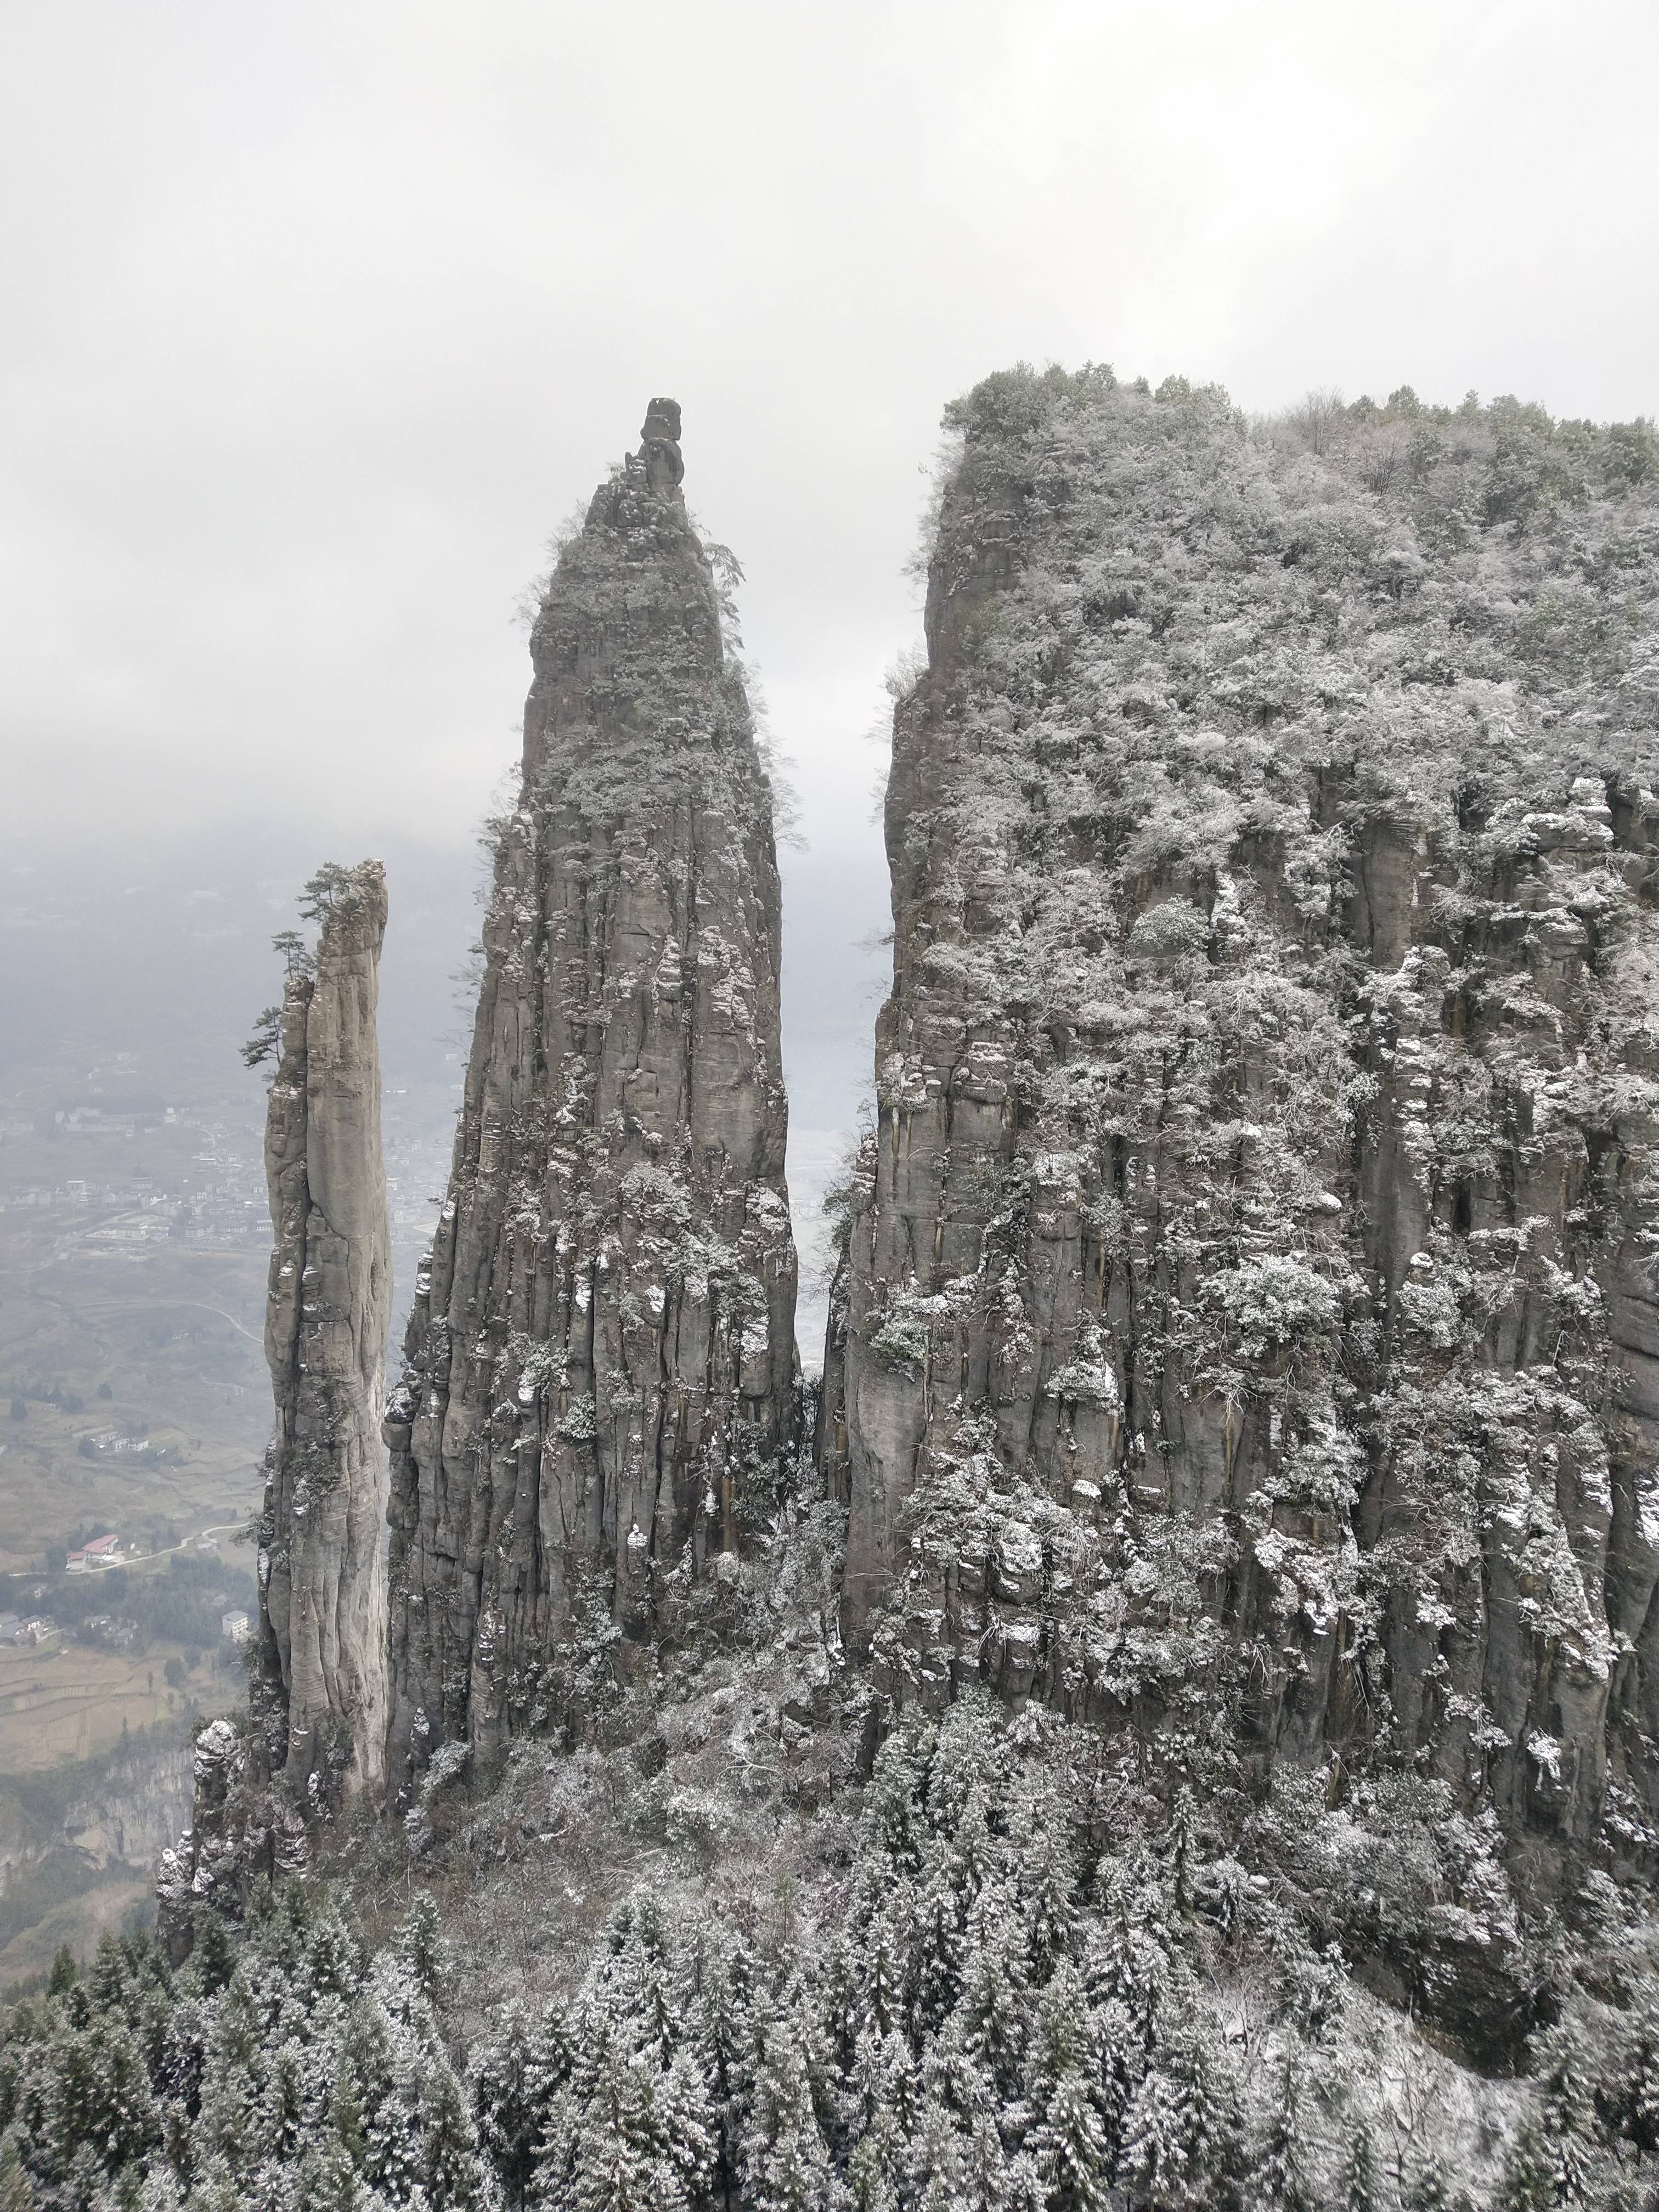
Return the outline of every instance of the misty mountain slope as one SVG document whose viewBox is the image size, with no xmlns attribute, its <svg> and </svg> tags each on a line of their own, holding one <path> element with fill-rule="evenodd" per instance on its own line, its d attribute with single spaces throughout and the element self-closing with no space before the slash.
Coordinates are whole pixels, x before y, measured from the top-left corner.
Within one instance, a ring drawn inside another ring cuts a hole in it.
<svg viewBox="0 0 1659 2212">
<path fill-rule="evenodd" d="M 1654 532 L 1649 433 L 1553 425 L 1531 410 L 1357 409 L 1252 428 L 1218 392 L 1014 371 L 956 405 L 929 580 L 929 666 L 896 707 L 888 809 L 896 973 L 877 1036 L 878 1120 L 849 1186 L 822 1393 L 782 1395 L 784 1331 L 742 1278 L 787 1287 L 769 811 L 664 404 L 555 569 L 535 637 L 524 805 L 504 824 L 453 1182 L 393 1413 L 393 1789 L 316 1830 L 307 1878 L 270 1892 L 235 1860 L 247 1745 L 222 1723 L 198 1740 L 197 1822 L 214 1882 L 172 1900 L 194 1944 L 182 1966 L 136 1941 L 9 2014 L 0 2050 L 0 2187 L 72 2205 L 665 2208 L 665 2212 L 1143 2212 L 1650 2205 L 1659 2173 L 1659 1990 L 1651 1899 L 1652 1293 Z M 701 1050 L 732 1080 L 701 1121 Z"/>
<path fill-rule="evenodd" d="M 1650 428 L 1560 424 L 1513 402 L 1433 411 L 1411 396 L 1253 430 L 1218 392 L 1018 371 L 988 380 L 946 417 L 959 435 L 928 571 L 929 666 L 896 709 L 887 817 L 896 927 L 894 987 L 877 1031 L 879 1118 L 849 1196 L 847 1258 L 826 1364 L 823 1454 L 851 1511 L 846 1618 L 887 1694 L 933 1708 L 975 1678 L 1092 1722 L 1220 1789 L 1258 1790 L 1280 1770 L 1324 1771 L 1328 1792 L 1415 1790 L 1430 1829 L 1467 1822 L 1546 1886 L 1583 1861 L 1646 1869 L 1654 1838 L 1659 1389 L 1654 1287 L 1655 765 L 1659 738 L 1659 447 Z"/>
</svg>

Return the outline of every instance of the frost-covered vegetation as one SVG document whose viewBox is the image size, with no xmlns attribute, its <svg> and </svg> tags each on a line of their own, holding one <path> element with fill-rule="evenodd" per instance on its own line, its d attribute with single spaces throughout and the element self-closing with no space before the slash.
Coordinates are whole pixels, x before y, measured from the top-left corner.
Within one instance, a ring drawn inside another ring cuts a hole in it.
<svg viewBox="0 0 1659 2212">
<path fill-rule="evenodd" d="M 580 2208 L 580 2212 L 908 2212 L 1327 2207 L 1637 2206 L 1650 2202 L 1659 2147 L 1659 2011 L 1648 1998 L 1651 1942 L 1604 1888 L 1563 1960 L 1529 2081 L 1479 2077 L 1352 1978 L 1291 1883 L 1247 1870 L 1185 1794 L 1169 1805 L 1103 1775 L 1089 1729 L 1008 1713 L 980 1693 L 960 1699 L 938 1724 L 913 1715 L 884 1742 L 868 1784 L 825 1811 L 774 1800 L 755 1820 L 727 1775 L 726 1849 L 649 1820 L 653 1780 L 630 1748 L 546 1767 L 544 1881 L 585 1880 L 593 1849 L 605 1869 L 580 1947 L 524 1944 L 526 1883 L 476 1874 L 465 1916 L 424 1897 L 374 1947 L 343 1901 L 295 1881 L 258 1893 L 243 1929 L 204 1915 L 190 1962 L 174 1972 L 148 1938 L 107 1942 L 83 1978 L 63 1963 L 47 1995 L 12 2008 L 0 2045 L 0 2204 L 253 2212 L 253 2208 Z M 516 1858 L 532 1796 L 524 1772 L 505 1794 L 449 1808 L 451 1872 L 488 1837 Z"/>
<path fill-rule="evenodd" d="M 0 2206 L 191 2208 L 191 2212 L 241 2212 L 241 2208 L 465 2207 L 485 2202 L 485 2179 L 462 2085 L 447 2055 L 433 2010 L 442 1958 L 430 1901 L 417 1904 L 393 1942 L 372 1960 L 349 1916 L 297 1881 L 258 1893 L 246 1924 L 235 1933 L 210 1917 L 187 1966 L 174 1973 L 152 1937 L 106 1938 L 83 1977 L 67 1954 L 60 1957 L 47 1993 L 10 2009 L 0 2051 Z"/>
</svg>

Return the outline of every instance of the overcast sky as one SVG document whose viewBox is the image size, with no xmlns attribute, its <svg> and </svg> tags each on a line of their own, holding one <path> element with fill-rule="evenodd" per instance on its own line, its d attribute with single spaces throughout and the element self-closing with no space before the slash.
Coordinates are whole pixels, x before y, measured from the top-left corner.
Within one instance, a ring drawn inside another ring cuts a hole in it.
<svg viewBox="0 0 1659 2212">
<path fill-rule="evenodd" d="M 267 817 L 315 823 L 328 848 L 373 848 L 376 830 L 465 838 L 510 756 L 528 666 L 509 612 L 550 532 L 631 443 L 653 392 L 683 401 L 690 502 L 747 567 L 746 629 L 819 858 L 865 847 L 882 672 L 918 630 L 916 592 L 904 574 L 943 400 L 1021 356 L 1219 380 L 1251 409 L 1282 405 L 1314 384 L 1450 398 L 1512 390 L 1561 412 L 1623 416 L 1659 410 L 1658 7 L 1632 4 L 812 4 L 468 0 L 463 4 L 10 0 L 0 21 L 0 727 L 9 831 L 112 833 Z"/>
</svg>

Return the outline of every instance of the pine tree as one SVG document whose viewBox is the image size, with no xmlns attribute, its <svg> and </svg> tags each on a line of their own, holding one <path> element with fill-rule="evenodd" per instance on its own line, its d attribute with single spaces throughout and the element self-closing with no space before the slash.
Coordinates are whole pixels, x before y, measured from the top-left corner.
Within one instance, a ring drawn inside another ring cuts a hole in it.
<svg viewBox="0 0 1659 2212">
<path fill-rule="evenodd" d="M 469 2212 L 477 2199 L 479 2179 L 476 2136 L 458 2080 L 440 2053 L 428 2067 L 422 2084 L 421 2123 L 423 2136 L 422 2180 L 432 2212 Z"/>
<path fill-rule="evenodd" d="M 867 2027 L 858 2039 L 842 2100 L 842 2126 L 860 2151 L 862 2169 L 868 2173 L 878 2166 L 890 2187 L 896 2190 L 904 2166 L 908 2130 L 897 2115 L 888 2077 L 887 2044 Z"/>
<path fill-rule="evenodd" d="M 1041 2195 L 1041 2188 L 1032 2160 L 1024 2157 L 1017 2163 L 1006 2155 L 994 2106 L 982 2104 L 975 2107 L 969 2122 L 967 2140 L 963 2154 L 959 2201 L 963 2212 L 1018 2212 L 1018 2208 Z"/>
<path fill-rule="evenodd" d="M 136 2160 L 160 2136 L 159 2114 L 139 2051 L 120 2021 L 100 2016 L 81 2033 L 59 2033 L 50 2047 L 53 2085 L 48 2127 L 53 2161 L 58 2172 L 70 2175 L 83 2148 L 94 2145 L 103 2170 L 112 2173 L 129 2160 Z"/>
<path fill-rule="evenodd" d="M 266 2066 L 259 2103 L 258 2138 L 262 2152 L 284 2164 L 296 2156 L 303 2133 L 306 2117 L 305 2077 L 301 2052 L 290 2040 L 271 2053 Z"/>
<path fill-rule="evenodd" d="M 1191 1905 L 1191 1886 L 1196 1807 L 1190 1786 L 1183 1783 L 1176 1791 L 1170 1825 L 1167 1848 L 1171 1892 L 1176 1909 L 1185 1911 Z"/>
<path fill-rule="evenodd" d="M 850 2212 L 896 2212 L 897 2200 L 879 2148 L 872 2136 L 865 2135 L 856 2142 L 848 2160 L 847 2171 L 847 2192 Z"/>
<path fill-rule="evenodd" d="M 668 2160 L 652 2069 L 629 2057 L 614 2030 L 606 2029 L 594 2062 L 573 2075 L 573 2092 L 580 2098 L 580 2116 L 573 2136 L 574 2163 L 568 2202 L 580 2212 L 679 2212 L 685 2201 L 678 2178 Z M 541 2201 L 551 2204 L 564 2201 L 545 2194 L 545 2174 Z"/>
<path fill-rule="evenodd" d="M 1453 2198 L 1439 2160 L 1431 2152 L 1421 2159 L 1406 2191 L 1404 2199 L 1406 2212 L 1452 2212 Z"/>
<path fill-rule="evenodd" d="M 1273 2212 L 1312 2212 L 1311 2201 L 1304 2181 L 1298 2135 L 1299 2083 L 1289 2062 L 1283 2067 L 1262 2151 L 1256 2166 L 1255 2185 L 1261 2204 Z"/>
<path fill-rule="evenodd" d="M 228 1985 L 234 1970 L 235 1955 L 229 1931 L 222 1915 L 210 1908 L 204 1910 L 194 1923 L 194 1938 L 189 1961 L 189 1972 L 204 1997 L 216 1995 Z"/>
<path fill-rule="evenodd" d="M 1144 2051 L 1150 2052 L 1157 2041 L 1158 2015 L 1169 1979 L 1169 1953 L 1163 1939 L 1158 1894 L 1151 1885 L 1137 1885 L 1131 1869 L 1109 1870 L 1103 1864 L 1101 1880 L 1106 1931 L 1087 1947 L 1085 1961 L 1085 1988 L 1093 2004 L 1115 2000 L 1133 2025 L 1135 2035 Z"/>
<path fill-rule="evenodd" d="M 785 2014 L 764 2025 L 757 2038 L 752 2103 L 744 2155 L 744 2201 L 757 2212 L 815 2212 L 826 2202 L 830 2164 L 815 2112 L 805 2058 L 793 2021 Z"/>
<path fill-rule="evenodd" d="M 343 2051 L 337 2057 L 330 2100 L 329 2118 L 332 2136 L 356 2171 L 362 2171 L 366 2160 L 367 2148 L 364 2131 L 365 2112 L 362 2089 L 349 2051 Z"/>
<path fill-rule="evenodd" d="M 704 1956 L 700 1979 L 700 2042 L 696 2055 L 700 2076 L 705 2083 L 716 2129 L 715 2163 L 712 2185 L 722 2203 L 733 2202 L 738 2185 L 741 2142 L 752 2087 L 754 1964 L 742 1941 Z"/>
<path fill-rule="evenodd" d="M 1647 2156 L 1659 2153 L 1659 2005 L 1650 2001 L 1640 2006 L 1596 2088 L 1595 2102 L 1609 2130 L 1622 2135 Z"/>
<path fill-rule="evenodd" d="M 936 1844 L 928 1849 L 927 1870 L 915 1897 L 911 1948 L 919 2023 L 924 2031 L 936 2030 L 946 2017 L 958 1994 L 961 1977 L 962 1933 L 959 1923 L 960 1908 L 948 1850 Z"/>
<path fill-rule="evenodd" d="M 1567 2212 L 1589 2203 L 1593 2187 L 1590 2141 L 1593 2123 L 1589 2075 L 1582 2039 L 1571 2024 L 1564 2022 L 1547 2039 L 1542 2081 L 1541 2129 L 1548 2159 L 1554 2204 Z"/>
<path fill-rule="evenodd" d="M 1153 2057 L 1126 2118 L 1119 2169 L 1152 2212 L 1213 2212 L 1234 2201 L 1238 2158 L 1238 2124 L 1228 2083 L 1219 2079 L 1201 2045 L 1195 2039 L 1166 2045 Z"/>
<path fill-rule="evenodd" d="M 142 2212 L 180 2212 L 185 2201 L 179 2183 L 171 2167 L 151 2168 L 146 2177 L 140 2204 Z M 344 2212 L 344 2209 L 337 2200 L 331 2201 L 325 2195 L 319 2194 L 313 2199 L 321 2212 Z"/>
<path fill-rule="evenodd" d="M 925 1722 L 907 1720 L 906 1725 L 893 1731 L 878 1752 L 866 1801 L 866 1837 L 897 1873 L 914 1874 L 918 1865 L 917 1838 L 918 1808 L 934 1748 L 933 1732 Z"/>
<path fill-rule="evenodd" d="M 1369 2124 L 1363 2112 L 1354 2117 L 1343 2178 L 1342 2212 L 1380 2212 L 1380 2188 L 1376 2170 L 1375 2148 Z"/>
<path fill-rule="evenodd" d="M 1555 2203 L 1553 2163 L 1539 2121 L 1530 2117 L 1523 2122 L 1511 2148 L 1498 2201 L 1498 2212 L 1552 2212 Z"/>
<path fill-rule="evenodd" d="M 1030 2148 L 1050 2212 L 1097 2212 L 1106 2204 L 1111 2164 L 1110 2149 L 1082 2071 L 1068 2069 L 1052 2084 L 1042 2116 L 1030 2133 Z"/>
<path fill-rule="evenodd" d="M 908 2148 L 909 2185 L 905 2195 L 918 2212 L 957 2212 L 963 2160 L 957 2130 L 949 2109 L 931 2098 L 924 2101 Z"/>
<path fill-rule="evenodd" d="M 905 2024 L 908 2009 L 906 1994 L 909 1978 L 908 1934 L 912 1926 L 915 1906 L 914 1893 L 908 1882 L 901 1884 L 870 1925 L 865 1960 L 864 2018 L 884 2038 Z"/>
<path fill-rule="evenodd" d="M 1146 2051 L 1135 2024 L 1119 2001 L 1113 1997 L 1090 2013 L 1090 2033 L 1097 2057 L 1096 2102 L 1115 2155 L 1121 2145 L 1126 2118 L 1146 2069 Z"/>
<path fill-rule="evenodd" d="M 720 2141 L 718 2121 L 701 2067 L 696 2043 L 677 2052 L 659 2085 L 658 2094 L 665 2154 L 689 2206 L 695 2208 L 714 2201 Z"/>
<path fill-rule="evenodd" d="M 396 1936 L 393 1955 L 416 1990 L 428 2006 L 434 2002 L 447 1964 L 447 1947 L 443 1938 L 441 1917 L 429 1893 L 418 1891 Z"/>
<path fill-rule="evenodd" d="M 420 2182 L 419 2160 L 404 2056 L 402 2028 L 394 2035 L 394 2022 L 376 1994 L 369 1994 L 352 2008 L 343 2047 L 361 2100 L 363 2179 L 371 2187 L 380 2189 L 395 2202 Z M 398 1966 L 389 1978 L 411 1997 L 414 1994 Z"/>
<path fill-rule="evenodd" d="M 953 1832 L 953 1855 L 963 1905 L 969 1909 L 988 1882 L 994 1877 L 1002 1856 L 992 1826 L 992 1796 L 985 1778 L 976 1775 L 972 1782 Z"/>
<path fill-rule="evenodd" d="M 40 2203 L 24 2164 L 15 2131 L 9 2127 L 0 2139 L 0 2212 L 30 2212 Z"/>
<path fill-rule="evenodd" d="M 1031 1841 L 1020 1865 L 1020 1882 L 1024 1897 L 1029 1948 L 1036 1981 L 1042 1984 L 1061 1960 L 1072 1954 L 1077 1941 L 1079 1920 L 1076 1896 L 1076 1870 L 1064 1827 L 1064 1814 L 1057 1803 L 1051 1802 L 1022 1809 L 1016 1820 L 1030 1820 Z"/>
<path fill-rule="evenodd" d="M 305 2146 L 295 2169 L 293 2191 L 297 2212 L 358 2212 L 363 2203 L 356 2166 L 338 2139 L 331 2134 Z"/>
<path fill-rule="evenodd" d="M 671 2065 L 682 2033 L 683 2010 L 672 1987 L 670 1962 L 658 1928 L 656 1942 L 642 1940 L 637 1933 L 630 1952 L 632 2009 L 636 2024 L 637 2047 L 650 2051 L 658 2068 L 665 2070 Z"/>
<path fill-rule="evenodd" d="M 1014 2094 L 1023 2073 L 1030 2021 L 1022 1929 L 1006 1893 L 997 1885 L 984 1888 L 970 1911 L 960 1995 L 956 2009 L 965 2045 L 1006 2096 Z"/>
<path fill-rule="evenodd" d="M 533 2137 L 526 2122 L 525 2075 L 529 2042 L 529 2027 L 519 2007 L 509 2007 L 498 2033 L 478 2043 L 470 2054 L 467 2069 L 468 2102 L 477 2141 L 500 2181 L 510 2212 L 518 2212 L 524 2202 L 532 2168 Z"/>
<path fill-rule="evenodd" d="M 468 2070 L 469 2100 L 479 2144 L 500 2179 L 510 2212 L 523 2212 L 535 2168 L 537 2149 L 552 2098 L 569 2074 L 569 2055 L 562 2009 L 551 2006 L 534 2033 L 517 2007 L 508 2011 L 499 2034 L 475 2049 Z"/>
</svg>

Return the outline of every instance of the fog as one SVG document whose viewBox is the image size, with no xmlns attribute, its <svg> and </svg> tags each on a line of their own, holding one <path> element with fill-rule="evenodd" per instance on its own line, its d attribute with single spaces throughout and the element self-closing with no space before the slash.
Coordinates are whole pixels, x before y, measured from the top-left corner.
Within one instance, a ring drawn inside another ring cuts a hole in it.
<svg viewBox="0 0 1659 2212">
<path fill-rule="evenodd" d="M 682 401 L 690 504 L 745 564 L 744 629 L 797 787 L 806 846 L 787 855 L 789 1041 L 801 1128 L 844 1128 L 868 1074 L 869 1021 L 882 959 L 853 949 L 884 922 L 884 881 L 872 805 L 884 672 L 920 627 L 912 554 L 943 401 L 1018 357 L 1222 381 L 1249 409 L 1277 408 L 1314 385 L 1447 398 L 1510 390 L 1565 413 L 1627 417 L 1659 404 L 1659 242 L 1651 124 L 1659 20 L 1650 4 L 1218 4 L 611 5 L 180 5 L 14 0 L 0 26 L 0 171 L 6 205 L 0 307 L 0 722 L 5 760 L 3 866 L 106 877 L 134 858 L 188 850 L 188 873 L 272 830 L 319 855 L 428 847 L 459 858 L 512 753 L 528 664 L 511 611 L 552 530 L 635 438 L 647 396 Z"/>
</svg>

